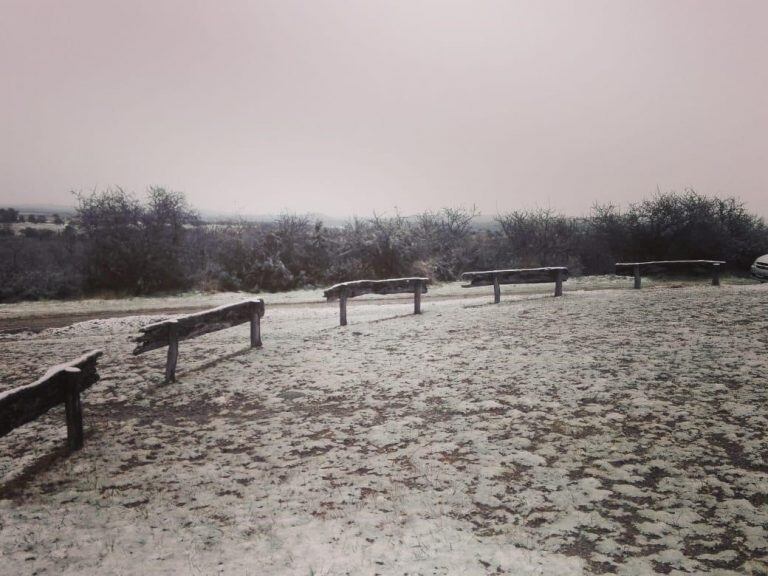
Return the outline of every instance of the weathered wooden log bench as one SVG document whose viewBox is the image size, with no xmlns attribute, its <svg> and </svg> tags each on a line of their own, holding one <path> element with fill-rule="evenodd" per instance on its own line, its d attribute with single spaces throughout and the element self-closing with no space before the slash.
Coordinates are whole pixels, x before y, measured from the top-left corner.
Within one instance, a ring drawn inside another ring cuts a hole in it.
<svg viewBox="0 0 768 576">
<path fill-rule="evenodd" d="M 97 360 L 102 354 L 102 350 L 94 350 L 73 361 L 50 368 L 43 377 L 32 383 L 0 393 L 0 438 L 13 430 L 39 417 L 60 404 L 65 404 L 68 446 L 70 450 L 79 450 L 83 444 L 83 429 L 82 408 L 80 394 L 100 379 L 97 370 Z"/>
<path fill-rule="evenodd" d="M 178 345 L 180 341 L 192 339 L 205 334 L 239 325 L 250 321 L 250 337 L 251 347 L 261 347 L 260 318 L 264 316 L 265 308 L 263 300 L 257 299 L 219 307 L 214 309 L 194 314 L 178 317 L 148 325 L 140 329 L 141 335 L 132 340 L 138 344 L 133 351 L 134 356 L 156 349 L 168 347 L 165 377 L 167 382 L 174 382 L 178 355 Z"/>
<path fill-rule="evenodd" d="M 666 261 L 615 263 L 615 275 L 620 276 L 634 276 L 634 289 L 641 289 L 641 277 L 659 275 L 677 276 L 704 275 L 711 276 L 712 285 L 720 286 L 720 273 L 725 261 L 705 260 L 674 260 Z"/>
<path fill-rule="evenodd" d="M 494 289 L 494 303 L 499 303 L 501 298 L 500 284 L 555 283 L 554 297 L 562 296 L 562 283 L 568 279 L 569 273 L 567 267 L 545 267 L 543 268 L 509 269 L 505 270 L 477 271 L 465 272 L 461 274 L 462 279 L 470 283 L 462 287 L 467 288 L 492 285 Z"/>
<path fill-rule="evenodd" d="M 414 293 L 414 314 L 421 314 L 421 295 L 427 291 L 428 278 L 420 277 L 377 280 L 362 280 L 346 282 L 335 285 L 324 291 L 324 295 L 329 302 L 339 299 L 340 315 L 340 326 L 347 326 L 347 316 L 346 309 L 347 299 L 366 294 L 376 294 L 385 295 L 403 293 Z"/>
</svg>

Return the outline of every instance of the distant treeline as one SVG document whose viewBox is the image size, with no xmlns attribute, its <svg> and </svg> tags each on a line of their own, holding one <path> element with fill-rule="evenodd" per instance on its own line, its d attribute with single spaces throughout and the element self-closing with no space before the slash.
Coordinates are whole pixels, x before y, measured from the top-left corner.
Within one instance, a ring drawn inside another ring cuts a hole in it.
<svg viewBox="0 0 768 576">
<path fill-rule="evenodd" d="M 50 218 L 44 214 L 32 214 L 24 215 L 14 208 L 0 208 L 0 224 L 20 223 L 29 222 L 27 223 L 41 224 L 50 222 L 54 224 L 64 224 L 64 221 L 60 215 L 56 213 L 52 214 Z"/>
<path fill-rule="evenodd" d="M 567 265 L 573 274 L 611 274 L 614 262 L 662 259 L 723 259 L 732 273 L 746 273 L 755 257 L 768 252 L 768 229 L 763 219 L 749 213 L 738 199 L 701 196 L 693 191 L 658 194 L 623 211 L 609 205 L 595 206 L 587 218 L 571 218 L 546 209 L 498 214 L 494 226 L 477 226 L 475 209 L 449 208 L 408 217 L 399 215 L 353 218 L 340 227 L 326 227 L 322 222 L 303 215 L 285 214 L 268 223 L 239 221 L 214 224 L 204 223 L 182 194 L 152 187 L 143 202 L 119 188 L 78 196 L 77 214 L 61 231 L 27 228 L 23 234 L 13 234 L 8 224 L 0 226 L 0 301 L 47 298 L 70 298 L 88 295 L 144 295 L 192 289 L 211 290 L 279 291 L 355 279 L 425 275 L 437 280 L 455 280 L 463 270 Z"/>
</svg>

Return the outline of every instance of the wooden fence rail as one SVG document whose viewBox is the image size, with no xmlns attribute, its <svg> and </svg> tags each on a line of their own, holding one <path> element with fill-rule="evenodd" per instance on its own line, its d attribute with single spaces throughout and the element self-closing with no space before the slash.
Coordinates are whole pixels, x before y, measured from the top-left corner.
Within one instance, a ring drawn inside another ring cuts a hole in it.
<svg viewBox="0 0 768 576">
<path fill-rule="evenodd" d="M 140 328 L 141 335 L 132 340 L 138 344 L 132 353 L 136 355 L 168 346 L 165 376 L 167 382 L 174 382 L 178 355 L 178 345 L 180 341 L 191 339 L 212 332 L 250 322 L 250 335 L 251 347 L 261 347 L 260 318 L 264 316 L 265 308 L 263 300 L 257 299 L 219 307 L 211 310 L 166 320 Z"/>
<path fill-rule="evenodd" d="M 641 275 L 678 275 L 682 276 L 691 275 L 711 275 L 712 285 L 720 286 L 720 273 L 725 261 L 703 260 L 675 260 L 671 261 L 660 261 L 619 263 L 615 263 L 615 274 L 619 276 L 634 276 L 634 289 L 641 289 Z"/>
<path fill-rule="evenodd" d="M 78 450 L 83 444 L 82 408 L 80 394 L 100 379 L 97 370 L 97 360 L 102 354 L 102 350 L 94 350 L 73 361 L 50 368 L 43 377 L 28 385 L 22 386 L 0 393 L 0 437 L 4 436 L 16 428 L 36 419 L 61 403 L 65 405 L 68 443 L 70 450 Z"/>
<path fill-rule="evenodd" d="M 379 294 L 384 295 L 402 293 L 414 293 L 414 314 L 421 314 L 421 295 L 427 291 L 428 278 L 420 277 L 377 280 L 362 280 L 346 282 L 335 285 L 324 291 L 324 295 L 328 302 L 339 299 L 340 311 L 340 326 L 347 326 L 347 315 L 346 311 L 347 299 L 366 294 Z"/>
<path fill-rule="evenodd" d="M 494 303 L 499 303 L 501 298 L 500 289 L 500 284 L 556 283 L 554 297 L 562 296 L 562 283 L 568 279 L 569 273 L 567 267 L 547 267 L 543 268 L 512 269 L 502 270 L 480 271 L 463 272 L 461 276 L 465 281 L 469 281 L 465 288 L 494 285 Z"/>
</svg>

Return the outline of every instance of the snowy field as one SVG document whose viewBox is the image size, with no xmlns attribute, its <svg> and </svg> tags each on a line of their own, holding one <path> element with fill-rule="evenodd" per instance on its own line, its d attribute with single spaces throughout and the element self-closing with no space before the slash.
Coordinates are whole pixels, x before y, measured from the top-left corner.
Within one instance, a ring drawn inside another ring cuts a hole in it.
<svg viewBox="0 0 768 576">
<path fill-rule="evenodd" d="M 104 379 L 84 395 L 85 448 L 65 458 L 63 408 L 0 439 L 0 574 L 15 574 L 469 575 L 688 574 L 768 574 L 768 285 L 656 284 L 639 291 L 629 289 L 631 279 L 605 279 L 593 285 L 569 280 L 564 298 L 551 298 L 552 286 L 503 288 L 502 304 L 492 306 L 492 288 L 462 290 L 453 285 L 438 287 L 423 298 L 423 315 L 413 317 L 410 299 L 351 300 L 348 327 L 338 328 L 338 306 L 315 303 L 317 291 L 265 296 L 267 311 L 262 323 L 264 349 L 249 350 L 247 325 L 181 343 L 177 384 L 162 385 L 164 350 L 133 358 L 129 337 L 161 314 L 90 320 L 63 328 L 0 335 L 0 390 L 32 381 L 50 365 L 72 359 L 91 348 L 105 348 L 99 369 Z M 56 313 L 119 312 L 224 304 L 240 297 L 231 295 L 0 306 L 0 319 Z"/>
<path fill-rule="evenodd" d="M 0 305 L 0 323 L 17 319 L 22 320 L 63 315 L 76 316 L 80 315 L 121 314 L 159 310 L 198 308 L 209 308 L 238 301 L 242 298 L 263 297 L 268 304 L 289 305 L 316 305 L 324 303 L 323 288 L 276 293 L 253 294 L 232 292 L 202 293 L 192 292 L 170 297 L 145 297 L 73 300 L 65 301 L 32 301 Z M 579 291 L 631 286 L 632 279 L 610 276 L 593 276 L 569 279 L 564 285 L 564 290 Z M 482 288 L 463 289 L 460 282 L 429 285 L 429 298 L 464 298 L 482 293 Z M 511 295 L 520 294 L 553 293 L 554 285 L 529 284 L 503 288 Z M 381 296 L 364 296 L 355 300 L 380 300 Z M 385 297 L 387 302 L 394 298 L 409 298 L 405 295 Z M 658 284 L 651 279 L 643 280 L 651 285 Z"/>
</svg>

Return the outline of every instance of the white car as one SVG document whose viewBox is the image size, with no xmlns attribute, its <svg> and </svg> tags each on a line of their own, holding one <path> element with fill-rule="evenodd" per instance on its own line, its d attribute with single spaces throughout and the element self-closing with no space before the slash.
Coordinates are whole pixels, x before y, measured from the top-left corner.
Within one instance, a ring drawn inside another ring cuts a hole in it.
<svg viewBox="0 0 768 576">
<path fill-rule="evenodd" d="M 764 281 L 768 281 L 768 254 L 766 254 L 757 258 L 753 264 L 751 268 L 751 272 L 754 277 L 760 280 Z"/>
</svg>

